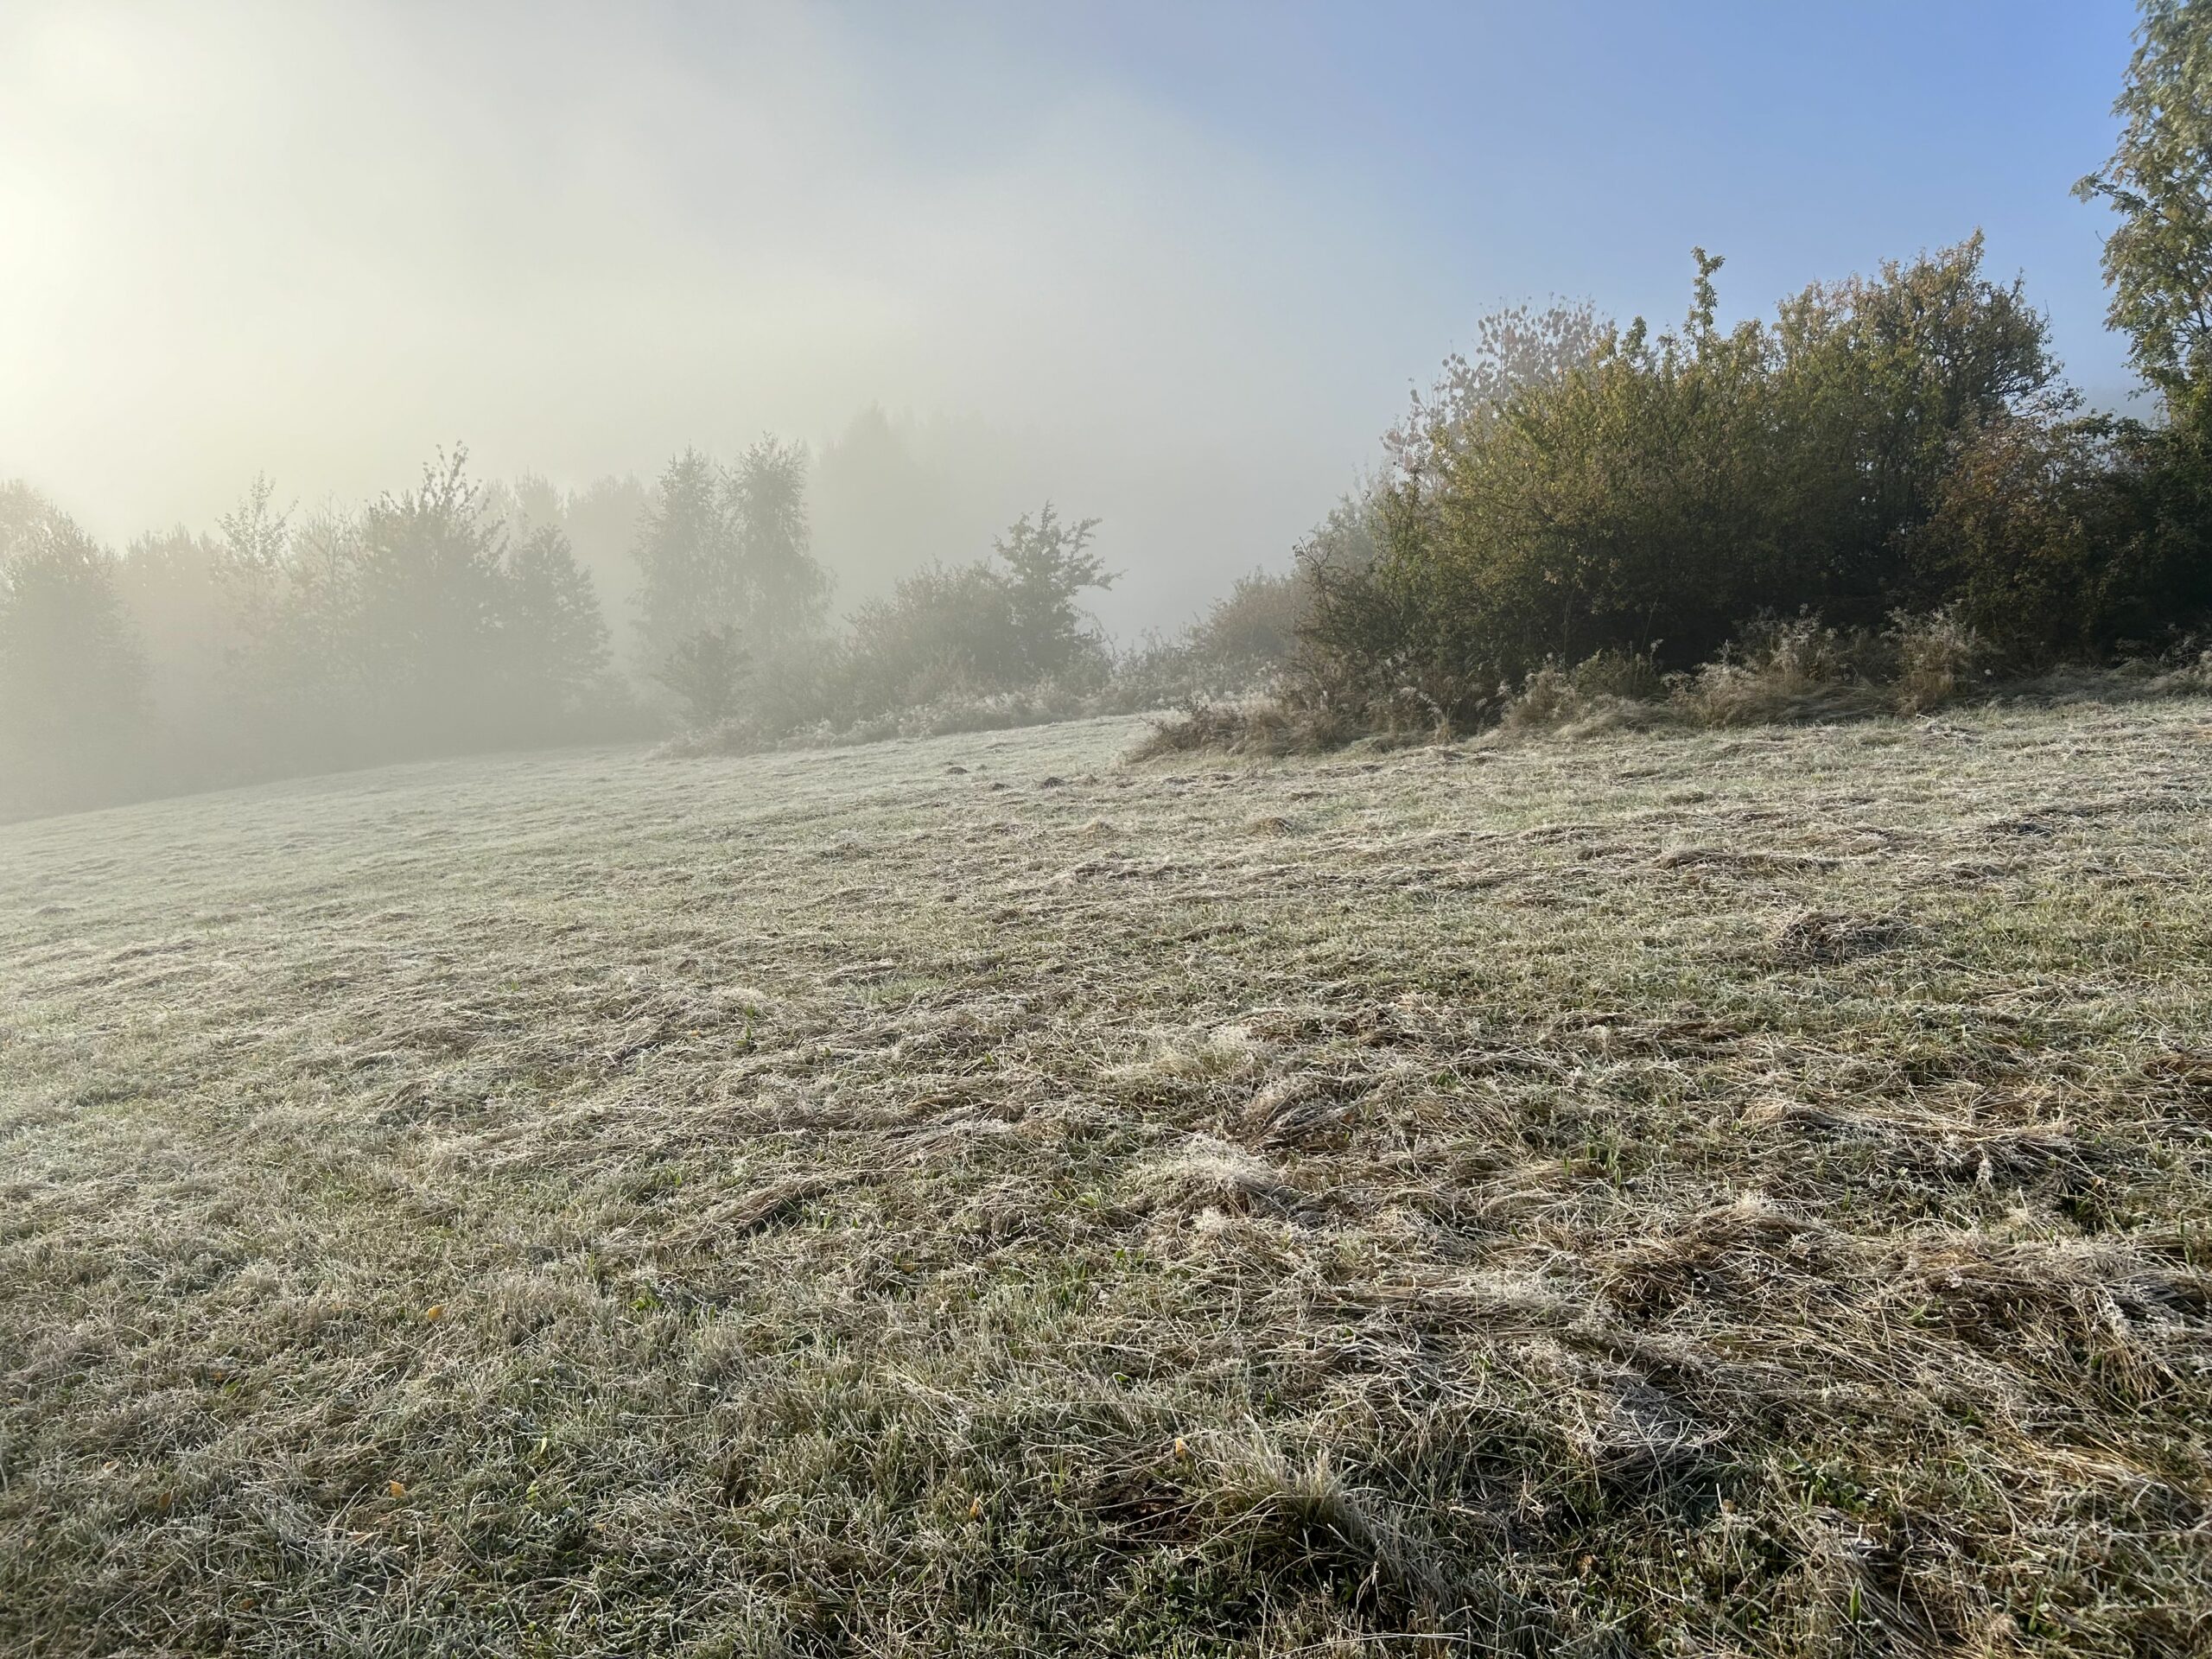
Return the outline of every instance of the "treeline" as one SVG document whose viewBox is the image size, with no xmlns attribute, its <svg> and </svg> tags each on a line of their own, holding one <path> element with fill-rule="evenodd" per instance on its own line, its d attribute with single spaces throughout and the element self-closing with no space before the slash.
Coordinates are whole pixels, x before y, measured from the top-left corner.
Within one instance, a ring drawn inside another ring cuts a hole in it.
<svg viewBox="0 0 2212 1659">
<path fill-rule="evenodd" d="M 355 512 L 284 512 L 263 482 L 207 537 L 173 531 L 111 554 L 26 487 L 0 487 L 0 812 L 48 810 L 139 793 L 410 756 L 684 730 L 714 748 L 970 728 L 1185 702 L 1198 712 L 1171 741 L 1334 742 L 1377 729 L 1461 729 L 1619 698 L 1740 713 L 1776 708 L 1775 690 L 1895 682 L 1891 707 L 1925 706 L 1965 685 L 2067 664 L 2199 653 L 2212 606 L 2212 0 L 2147 0 L 2112 164 L 2080 188 L 2119 213 L 2104 258 L 2118 326 L 2153 400 L 2145 419 L 2090 411 L 2064 381 L 2023 283 L 1989 276 L 1980 238 L 1786 299 L 1771 316 L 1722 327 L 1715 259 L 1700 251 L 1686 318 L 1666 331 L 1570 305 L 1500 312 L 1385 440 L 1382 476 L 1344 500 L 1281 573 L 1255 572 L 1180 637 L 1117 651 L 1084 607 L 1116 578 L 1094 547 L 1095 523 L 1041 506 L 966 561 L 928 563 L 844 613 L 809 533 L 807 452 L 768 438 L 727 463 L 687 450 L 652 486 L 608 480 L 584 493 L 473 483 L 459 452 Z M 1273 700 L 1230 709 L 1218 700 L 1265 685 Z"/>
<path fill-rule="evenodd" d="M 687 450 L 648 488 L 612 480 L 573 494 L 531 478 L 516 487 L 474 482 L 463 451 L 435 458 L 416 485 L 349 512 L 286 511 L 264 480 L 207 536 L 173 531 L 111 552 L 27 486 L 0 489 L 0 813 L 48 811 L 159 792 L 414 757 L 687 731 L 694 743 L 721 747 L 1009 724 L 1113 708 L 1151 707 L 1194 689 L 1229 689 L 1263 671 L 1246 627 L 1226 626 L 1289 583 L 1260 575 L 1182 640 L 1118 652 L 1086 613 L 1084 599 L 1115 581 L 1092 544 L 1096 521 L 1065 519 L 1051 504 L 1021 518 L 970 563 L 928 564 L 838 618 L 832 579 L 810 548 L 806 451 L 769 437 L 726 464 Z"/>
<path fill-rule="evenodd" d="M 640 574 L 640 665 L 646 678 L 675 696 L 686 727 L 725 748 L 772 742 L 802 734 L 869 734 L 871 723 L 913 714 L 957 719 L 962 705 L 974 716 L 994 697 L 1100 690 L 1114 677 L 1116 655 L 1083 607 L 1083 596 L 1116 580 L 1090 547 L 1096 520 L 1065 521 L 1049 502 L 1001 535 L 988 556 L 960 564 L 931 563 L 907 575 L 886 595 L 862 601 L 838 626 L 830 626 L 831 579 L 810 553 L 804 507 L 805 455 L 797 448 L 766 440 L 726 468 L 692 451 L 677 458 L 658 482 L 636 549 Z"/>
<path fill-rule="evenodd" d="M 0 807 L 39 811 L 135 794 L 409 756 L 572 739 L 634 725 L 636 714 L 610 665 L 607 626 L 590 580 L 557 527 L 517 534 L 493 515 L 459 454 L 433 462 L 415 488 L 380 497 L 356 513 L 297 518 L 276 508 L 270 486 L 259 481 L 213 537 L 179 532 L 142 537 L 117 556 L 23 486 L 10 486 L 0 508 Z"/>
</svg>

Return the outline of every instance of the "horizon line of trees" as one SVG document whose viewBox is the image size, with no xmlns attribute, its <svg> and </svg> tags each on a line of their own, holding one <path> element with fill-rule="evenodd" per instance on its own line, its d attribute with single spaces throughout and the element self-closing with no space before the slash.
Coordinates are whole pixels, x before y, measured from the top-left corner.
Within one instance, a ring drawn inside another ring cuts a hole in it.
<svg viewBox="0 0 2212 1659">
<path fill-rule="evenodd" d="M 934 698 L 995 696 L 1052 681 L 1096 683 L 1112 672 L 1116 652 L 1083 603 L 1116 580 L 1091 547 L 1096 520 L 1067 521 L 1051 503 L 1010 525 L 985 556 L 962 564 L 930 563 L 833 620 L 834 580 L 811 551 L 804 448 L 766 436 L 726 464 L 686 448 L 631 503 L 613 486 L 569 497 L 535 478 L 511 488 L 473 480 L 465 448 L 439 452 L 411 488 L 384 493 L 354 512 L 283 509 L 265 477 L 205 536 L 176 529 L 111 551 L 27 485 L 0 485 L 0 815 L 54 810 L 136 796 L 404 759 L 728 725 L 731 741 L 770 741 L 799 729 L 841 730 Z M 633 507 L 614 617 L 562 522 L 582 511 L 607 518 Z M 618 660 L 613 623 L 629 645 Z"/>
<path fill-rule="evenodd" d="M 1719 325 L 1716 257 L 1700 250 L 1685 321 L 1662 332 L 1571 303 L 1497 312 L 1385 440 L 1382 475 L 1344 499 L 1280 572 L 1253 572 L 1179 638 L 1118 654 L 1082 603 L 1116 580 L 1092 547 L 1096 521 L 1026 513 L 972 561 L 927 563 L 833 622 L 833 582 L 811 550 L 806 450 L 766 437 L 727 464 L 686 449 L 654 483 L 564 495 L 536 479 L 499 492 L 469 480 L 461 449 L 353 513 L 279 512 L 264 480 L 208 537 L 175 531 L 111 553 L 25 486 L 0 486 L 0 812 L 50 810 L 120 795 L 457 750 L 639 734 L 676 718 L 728 747 L 899 728 L 901 714 L 969 700 L 1046 713 L 1149 706 L 1272 682 L 1321 729 L 1351 734 L 1413 708 L 1462 728 L 1494 720 L 1532 677 L 1575 663 L 1629 664 L 1647 678 L 1696 667 L 1780 618 L 1867 636 L 1927 616 L 2008 671 L 2171 647 L 2212 622 L 2212 0 L 2145 0 L 2113 159 L 2076 189 L 2119 215 L 2103 256 L 2115 326 L 2158 407 L 2151 421 L 2083 412 L 2020 280 L 1987 276 L 1981 236 L 1787 297 L 1770 317 Z M 626 523 L 626 557 L 580 561 L 569 528 Z M 595 575 L 620 582 L 621 662 Z"/>
</svg>

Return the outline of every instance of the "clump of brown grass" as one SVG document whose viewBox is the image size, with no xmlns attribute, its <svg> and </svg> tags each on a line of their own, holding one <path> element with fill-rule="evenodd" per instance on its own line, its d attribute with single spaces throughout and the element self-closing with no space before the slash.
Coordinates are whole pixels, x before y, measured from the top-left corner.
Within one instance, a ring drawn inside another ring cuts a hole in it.
<svg viewBox="0 0 2212 1659">
<path fill-rule="evenodd" d="M 1508 734 L 1554 732 L 1578 737 L 1654 725 L 1665 721 L 1666 682 L 1649 654 L 1605 651 L 1570 668 L 1550 661 L 1530 674 L 1517 691 L 1504 700 L 1498 724 Z"/>
<path fill-rule="evenodd" d="M 1939 611 L 1919 616 L 1900 616 L 1885 639 L 1895 656 L 1890 678 L 1896 712 L 1906 715 L 1919 714 L 1955 702 L 1969 690 L 1972 674 L 1988 659 L 1989 653 L 1979 634 L 1948 611 Z"/>
<path fill-rule="evenodd" d="M 1684 672 L 1664 673 L 1649 652 L 1608 650 L 1573 664 L 1548 661 L 1491 700 L 1497 731 L 1506 736 L 1556 735 L 1573 740 L 1666 728 L 1722 728 L 1922 714 L 1993 689 L 1984 667 L 1990 656 L 1978 636 L 1947 612 L 1897 616 L 1885 631 L 1839 631 L 1808 616 L 1756 621 L 1715 660 Z M 1136 753 L 1141 757 L 1209 748 L 1279 755 L 1323 750 L 1362 739 L 1377 747 L 1449 738 L 1453 731 L 1433 701 L 1411 688 L 1382 699 L 1332 696 L 1310 685 L 1262 701 L 1193 707 L 1160 725 Z M 2193 669 L 2171 671 L 2162 683 L 2167 694 L 2186 694 Z"/>
<path fill-rule="evenodd" d="M 1888 714 L 1921 714 L 1955 701 L 1968 690 L 1968 676 L 1987 656 L 1979 637 L 1948 612 L 1899 616 L 1883 632 L 1836 630 L 1809 617 L 1761 621 L 1719 659 L 1670 683 L 1670 702 L 1683 718 L 1697 725 L 1729 726 Z"/>
<path fill-rule="evenodd" d="M 1898 918 L 1856 916 L 1809 909 L 1795 915 L 1777 930 L 1773 943 L 1777 959 L 1790 964 L 1834 963 L 1889 950 L 1902 943 L 1908 934 L 1904 924 Z"/>
</svg>

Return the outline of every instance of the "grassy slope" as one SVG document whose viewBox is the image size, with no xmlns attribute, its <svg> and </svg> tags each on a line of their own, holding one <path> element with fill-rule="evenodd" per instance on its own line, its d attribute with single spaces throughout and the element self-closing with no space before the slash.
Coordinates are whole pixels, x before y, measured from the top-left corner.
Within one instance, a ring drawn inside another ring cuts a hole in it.
<svg viewBox="0 0 2212 1659">
<path fill-rule="evenodd" d="M 414 768 L 0 829 L 0 1651 L 1192 1652 L 1576 1651 L 2182 1653 L 2212 1639 L 2207 1220 L 2212 1220 L 2212 706 L 2202 703 L 1242 766 L 1122 763 L 1128 722 L 732 761 L 598 756 Z"/>
</svg>

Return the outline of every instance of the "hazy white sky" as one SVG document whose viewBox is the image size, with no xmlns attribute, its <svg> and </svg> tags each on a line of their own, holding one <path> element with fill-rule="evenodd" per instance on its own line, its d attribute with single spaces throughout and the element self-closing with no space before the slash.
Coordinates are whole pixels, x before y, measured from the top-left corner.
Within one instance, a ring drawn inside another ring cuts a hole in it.
<svg viewBox="0 0 2212 1659">
<path fill-rule="evenodd" d="M 1408 390 L 1491 303 L 1554 290 L 1678 313 L 1693 240 L 1738 253 L 1739 308 L 1763 309 L 1783 289 L 1990 224 L 1994 264 L 2025 266 L 2084 379 L 2113 381 L 2117 355 L 2096 330 L 2094 219 L 2063 188 L 2099 159 L 2126 37 L 2126 6 L 2094 0 L 2050 9 L 2066 29 L 2018 48 L 2061 86 L 2029 83 L 2003 50 L 1961 59 L 1903 5 L 1870 5 L 1849 41 L 1795 48 L 1768 8 L 1681 7 L 1662 40 L 1643 7 L 1247 4 L 222 5 L 131 6 L 0 0 L 0 474 L 27 477 L 104 535 L 212 518 L 262 469 L 289 496 L 353 499 L 408 480 L 435 444 L 466 440 L 486 474 L 650 472 L 685 442 L 727 453 L 768 428 L 819 444 L 867 404 L 984 423 L 1002 449 L 994 512 L 1045 497 L 1105 520 L 1100 545 L 1129 577 L 1103 611 L 1118 627 L 1177 619 L 1242 568 L 1279 559 L 1366 461 Z M 1821 86 L 1732 105 L 1711 53 L 1753 29 L 1752 74 L 1850 75 L 1904 52 L 1916 86 L 1945 89 L 1912 179 L 1851 124 L 1910 112 L 1910 87 L 1867 100 Z M 1684 140 L 1674 126 L 1712 135 L 1735 172 L 1689 158 L 1662 188 L 1638 169 Z M 1946 127 L 1977 99 L 2018 105 L 2018 133 Z M 1810 169 L 1783 212 L 1758 206 L 1795 156 Z M 1957 11 L 2002 24 L 2039 9 L 1961 2 Z"/>
</svg>

